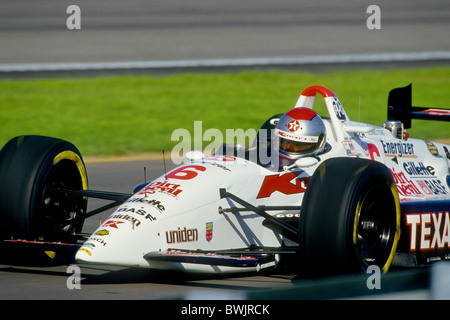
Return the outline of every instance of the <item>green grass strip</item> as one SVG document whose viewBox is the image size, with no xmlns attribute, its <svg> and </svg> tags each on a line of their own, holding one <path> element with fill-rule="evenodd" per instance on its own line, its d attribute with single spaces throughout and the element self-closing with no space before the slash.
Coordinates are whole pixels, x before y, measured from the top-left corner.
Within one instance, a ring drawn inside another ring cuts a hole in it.
<svg viewBox="0 0 450 320">
<path fill-rule="evenodd" d="M 84 155 L 90 156 L 131 154 L 169 150 L 179 142 L 171 140 L 171 133 L 179 127 L 193 132 L 194 122 L 201 119 L 203 132 L 210 128 L 217 128 L 225 134 L 226 129 L 257 129 L 271 115 L 285 112 L 292 108 L 302 90 L 308 86 L 316 84 L 330 88 L 338 97 L 352 120 L 381 125 L 386 118 L 387 96 L 390 89 L 413 83 L 413 106 L 447 107 L 450 79 L 450 68 L 419 69 L 368 71 L 346 71 L 322 73 L 272 72 L 259 71 L 232 73 L 194 74 L 179 74 L 163 76 L 121 76 L 65 79 L 59 78 L 31 80 L 0 80 L 0 146 L 16 135 L 34 134 L 58 137 L 74 143 Z M 409 130 L 410 136 L 434 140 L 450 138 L 448 123 L 413 120 L 413 128 Z M 316 98 L 316 102 L 319 112 L 324 113 L 323 99 Z"/>
</svg>

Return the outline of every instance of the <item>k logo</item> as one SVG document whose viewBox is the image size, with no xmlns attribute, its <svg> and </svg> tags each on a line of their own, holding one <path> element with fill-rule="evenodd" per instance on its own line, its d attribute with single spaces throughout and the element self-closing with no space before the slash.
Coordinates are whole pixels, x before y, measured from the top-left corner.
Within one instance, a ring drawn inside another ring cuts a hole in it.
<svg viewBox="0 0 450 320">
<path fill-rule="evenodd" d="M 270 197 L 273 192 L 277 191 L 287 195 L 301 193 L 305 192 L 308 183 L 311 177 L 304 177 L 300 178 L 296 177 L 302 172 L 293 172 L 280 175 L 276 174 L 274 175 L 266 176 L 263 182 L 259 192 L 257 196 L 258 200 L 260 198 Z"/>
</svg>

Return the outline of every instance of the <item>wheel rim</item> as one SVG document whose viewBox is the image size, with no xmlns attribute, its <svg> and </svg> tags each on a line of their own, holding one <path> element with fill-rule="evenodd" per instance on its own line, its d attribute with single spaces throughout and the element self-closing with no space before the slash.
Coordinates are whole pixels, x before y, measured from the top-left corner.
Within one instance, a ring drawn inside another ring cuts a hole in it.
<svg viewBox="0 0 450 320">
<path fill-rule="evenodd" d="M 357 257 L 364 270 L 371 265 L 376 265 L 386 271 L 392 259 L 393 250 L 395 246 L 397 234 L 397 208 L 394 196 L 390 188 L 385 185 L 378 184 L 370 187 L 358 204 L 355 222 L 355 231 L 353 241 L 356 247 Z M 385 199 L 382 203 L 379 199 Z"/>
<path fill-rule="evenodd" d="M 67 225 L 63 227 L 58 227 L 64 224 L 69 220 L 74 218 L 85 212 L 86 206 L 86 200 L 81 196 L 68 194 L 54 191 L 55 188 L 62 188 L 78 190 L 83 188 L 82 178 L 78 168 L 71 160 L 63 160 L 56 164 L 51 170 L 46 180 L 43 193 L 39 215 L 40 237 L 46 240 L 62 239 L 66 240 L 75 232 L 79 231 L 82 222 Z"/>
</svg>

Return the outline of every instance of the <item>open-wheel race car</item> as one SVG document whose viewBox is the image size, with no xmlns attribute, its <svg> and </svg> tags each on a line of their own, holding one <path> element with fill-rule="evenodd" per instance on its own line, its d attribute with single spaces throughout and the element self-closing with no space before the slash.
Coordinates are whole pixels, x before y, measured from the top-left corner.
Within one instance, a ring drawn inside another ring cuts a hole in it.
<svg viewBox="0 0 450 320">
<path fill-rule="evenodd" d="M 449 110 L 411 107 L 411 86 L 391 90 L 388 100 L 388 119 L 382 127 L 351 121 L 334 93 L 323 86 L 310 86 L 302 92 L 293 110 L 270 118 L 262 126 L 252 145 L 247 148 L 225 146 L 210 156 L 191 153 L 187 161 L 150 182 L 139 185 L 129 194 L 89 190 L 85 165 L 77 148 L 69 142 L 54 138 L 38 136 L 19 136 L 9 141 L 0 152 L 0 235 L 2 256 L 17 256 L 30 263 L 49 258 L 64 263 L 74 258 L 77 262 L 160 269 L 211 273 L 269 270 L 294 270 L 300 274 L 316 276 L 356 272 L 361 272 L 374 265 L 386 272 L 391 265 L 415 266 L 450 258 L 450 145 L 409 138 L 405 130 L 410 127 L 412 118 L 449 121 Z M 115 211 L 90 235 L 83 234 L 83 221 L 89 217 L 115 207 Z M 313 111 L 316 94 L 323 96 L 329 115 L 322 118 Z M 103 207 L 87 212 L 87 199 L 92 197 L 112 201 Z"/>
</svg>

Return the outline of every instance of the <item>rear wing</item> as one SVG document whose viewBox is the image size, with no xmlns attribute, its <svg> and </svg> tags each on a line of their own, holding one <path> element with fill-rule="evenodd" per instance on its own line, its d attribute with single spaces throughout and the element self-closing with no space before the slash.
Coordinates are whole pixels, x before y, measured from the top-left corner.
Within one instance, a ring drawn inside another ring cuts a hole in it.
<svg viewBox="0 0 450 320">
<path fill-rule="evenodd" d="M 388 120 L 397 120 L 402 122 L 405 129 L 411 128 L 411 120 L 414 119 L 430 120 L 445 121 L 450 121 L 450 109 L 445 109 L 421 107 L 412 107 L 412 84 L 406 85 L 408 86 L 393 89 L 389 92 L 388 101 Z"/>
</svg>

